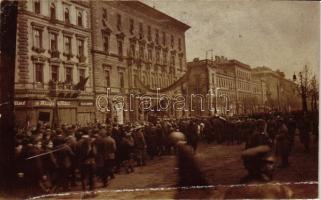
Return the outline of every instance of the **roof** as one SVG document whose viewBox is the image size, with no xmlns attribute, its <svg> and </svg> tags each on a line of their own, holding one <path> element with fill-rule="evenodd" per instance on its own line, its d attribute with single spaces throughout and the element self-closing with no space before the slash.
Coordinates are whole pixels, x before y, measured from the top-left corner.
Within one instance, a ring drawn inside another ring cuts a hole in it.
<svg viewBox="0 0 321 200">
<path fill-rule="evenodd" d="M 185 31 L 189 29 L 190 27 L 190 26 L 168 15 L 162 12 L 143 3 L 139 1 L 119 1 L 118 3 L 125 5 L 125 6 L 129 6 L 135 9 L 152 17 L 160 21 L 161 22 L 169 22 L 173 23 L 180 28 Z"/>
</svg>

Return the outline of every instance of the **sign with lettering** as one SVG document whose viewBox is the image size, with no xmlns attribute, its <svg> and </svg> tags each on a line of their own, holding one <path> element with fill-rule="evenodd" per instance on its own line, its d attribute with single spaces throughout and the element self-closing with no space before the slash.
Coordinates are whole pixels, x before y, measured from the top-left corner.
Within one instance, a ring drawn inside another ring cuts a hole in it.
<svg viewBox="0 0 321 200">
<path fill-rule="evenodd" d="M 26 106 L 26 101 L 16 100 L 14 102 L 14 106 Z"/>
<path fill-rule="evenodd" d="M 51 106 L 49 107 L 54 106 L 54 102 L 50 101 L 42 100 L 38 101 L 34 101 L 33 103 L 33 106 Z"/>
<path fill-rule="evenodd" d="M 60 106 L 70 106 L 71 104 L 71 102 L 69 101 L 57 101 L 57 105 Z"/>
<path fill-rule="evenodd" d="M 80 104 L 78 105 L 83 106 L 93 106 L 93 102 L 89 101 L 87 102 L 80 102 Z"/>
</svg>

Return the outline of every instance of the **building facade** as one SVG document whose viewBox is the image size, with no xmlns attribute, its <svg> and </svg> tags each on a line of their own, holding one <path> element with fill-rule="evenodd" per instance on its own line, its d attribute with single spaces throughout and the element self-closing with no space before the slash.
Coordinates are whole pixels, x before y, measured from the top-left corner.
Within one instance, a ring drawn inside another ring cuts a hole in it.
<svg viewBox="0 0 321 200">
<path fill-rule="evenodd" d="M 179 79 L 186 71 L 186 61 L 185 32 L 189 26 L 161 12 L 138 1 L 91 1 L 90 5 L 92 16 L 92 32 L 93 44 L 92 51 L 94 70 L 94 90 L 97 99 L 104 101 L 108 109 L 97 109 L 96 116 L 98 121 L 109 121 L 120 123 L 139 120 L 147 120 L 147 113 L 140 109 L 139 97 L 143 95 L 152 96 L 153 104 L 157 103 L 155 97 L 157 92 L 157 88 L 161 89 L 167 93 L 180 92 L 180 89 L 171 87 L 175 81 Z M 108 101 L 99 97 L 108 93 Z"/>
<path fill-rule="evenodd" d="M 188 68 L 195 73 L 201 73 L 205 74 L 208 83 L 207 90 L 208 88 L 207 94 L 211 90 L 213 94 L 212 96 L 214 99 L 210 101 L 213 104 L 211 112 L 204 112 L 205 115 L 209 114 L 212 115 L 216 114 L 223 115 L 248 114 L 258 112 L 262 112 L 266 98 L 265 91 L 266 93 L 265 84 L 262 79 L 252 78 L 252 70 L 248 65 L 236 60 L 228 60 L 227 58 L 220 56 L 216 56 L 214 60 L 202 60 L 194 59 L 194 61 L 188 63 Z M 203 97 L 205 94 L 203 90 Z"/>
<path fill-rule="evenodd" d="M 266 99 L 265 106 L 270 110 L 275 110 L 285 112 L 289 112 L 299 110 L 301 109 L 301 99 L 299 96 L 297 89 L 297 85 L 293 81 L 286 79 L 284 73 L 279 71 L 274 71 L 267 67 L 263 66 L 264 67 L 257 67 L 252 70 L 252 76 L 262 80 L 266 83 Z"/>
<path fill-rule="evenodd" d="M 19 1 L 17 21 L 16 53 L 15 86 L 15 112 L 17 125 L 34 125 L 39 121 L 57 125 L 61 123 L 79 123 L 84 124 L 94 119 L 93 77 L 91 50 L 91 25 L 89 4 L 83 1 L 55 0 L 42 1 L 38 0 L 32 0 L 30 1 Z"/>
</svg>

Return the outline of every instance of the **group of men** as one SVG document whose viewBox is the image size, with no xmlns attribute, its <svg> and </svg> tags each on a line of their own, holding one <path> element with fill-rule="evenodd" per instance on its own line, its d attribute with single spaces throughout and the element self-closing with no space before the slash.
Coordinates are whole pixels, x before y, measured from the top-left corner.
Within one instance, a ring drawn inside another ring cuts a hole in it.
<svg viewBox="0 0 321 200">
<path fill-rule="evenodd" d="M 67 191 L 81 181 L 82 190 L 94 190 L 97 179 L 101 181 L 102 186 L 106 187 L 109 180 L 115 178 L 114 174 L 123 169 L 127 174 L 134 171 L 135 166 L 145 166 L 148 159 L 153 159 L 158 156 L 174 154 L 177 149 L 170 139 L 171 132 L 180 131 L 185 135 L 187 144 L 191 146 L 195 153 L 199 140 L 210 142 L 230 144 L 248 142 L 253 135 L 260 131 L 268 137 L 282 161 L 281 165 L 285 167 L 289 165 L 288 160 L 294 141 L 294 136 L 298 130 L 301 141 L 307 152 L 309 151 L 310 135 L 311 130 L 317 136 L 318 122 L 315 116 L 289 115 L 282 116 L 262 116 L 258 119 L 225 119 L 220 117 L 180 119 L 174 120 L 159 120 L 155 123 L 146 122 L 122 125 L 112 124 L 107 125 L 96 123 L 83 127 L 76 125 L 63 125 L 58 128 L 52 128 L 46 124 L 38 123 L 37 127 L 30 129 L 17 129 L 16 140 L 16 162 L 17 182 L 21 187 L 26 188 L 30 195 L 34 195 L 38 193 Z M 257 130 L 258 125 L 264 121 L 264 130 Z"/>
</svg>

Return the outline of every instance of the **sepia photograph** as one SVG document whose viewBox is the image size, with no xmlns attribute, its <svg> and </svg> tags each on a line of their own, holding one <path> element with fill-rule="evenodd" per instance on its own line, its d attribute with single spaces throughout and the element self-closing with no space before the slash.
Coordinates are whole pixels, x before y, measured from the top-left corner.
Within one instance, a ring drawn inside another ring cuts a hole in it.
<svg viewBox="0 0 321 200">
<path fill-rule="evenodd" d="M 319 136 L 320 36 L 320 1 L 204 0 L 19 0 L 1 0 L 0 32 L 0 199 L 220 199 L 319 199 Z"/>
</svg>

